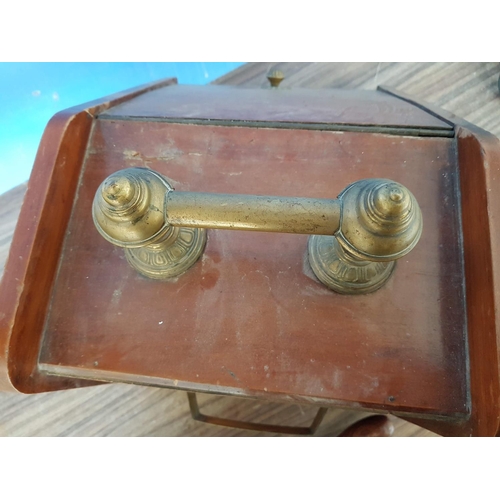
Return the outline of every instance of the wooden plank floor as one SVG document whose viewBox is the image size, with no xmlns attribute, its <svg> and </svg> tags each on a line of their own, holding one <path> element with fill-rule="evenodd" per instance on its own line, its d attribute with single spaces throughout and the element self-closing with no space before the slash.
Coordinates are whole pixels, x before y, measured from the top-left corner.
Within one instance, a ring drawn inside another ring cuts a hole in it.
<svg viewBox="0 0 500 500">
<path fill-rule="evenodd" d="M 58 393 L 31 395 L 0 393 L 0 436 L 256 436 L 268 434 L 224 428 L 193 421 L 190 417 L 186 395 L 180 391 L 128 385 L 114 384 L 79 389 Z M 261 87 L 267 86 L 266 73 L 272 69 L 282 70 L 286 77 L 282 87 L 298 87 L 321 88 L 328 87 L 374 89 L 378 85 L 388 85 L 443 108 L 495 134 L 500 137 L 500 98 L 498 87 L 500 64 L 493 63 L 250 63 L 219 79 L 216 83 Z M 288 425 L 308 425 L 315 413 L 315 408 L 271 403 L 263 404 L 254 400 L 217 396 L 199 395 L 199 401 L 202 412 L 223 417 Z M 0 197 L 0 270 L 3 268 L 26 186 L 22 184 Z M 318 431 L 317 436 L 335 436 L 351 424 L 369 414 L 354 411 L 330 410 Z M 392 416 L 396 436 L 433 436 L 435 434 Z"/>
</svg>

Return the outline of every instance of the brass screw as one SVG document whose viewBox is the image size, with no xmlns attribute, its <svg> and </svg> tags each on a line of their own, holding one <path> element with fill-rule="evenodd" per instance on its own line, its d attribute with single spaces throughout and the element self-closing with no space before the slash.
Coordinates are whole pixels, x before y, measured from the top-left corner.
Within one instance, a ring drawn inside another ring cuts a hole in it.
<svg viewBox="0 0 500 500">
<path fill-rule="evenodd" d="M 270 73 L 269 73 L 267 77 L 270 83 L 272 88 L 277 88 L 283 80 L 284 76 L 283 72 L 277 70 Z"/>
</svg>

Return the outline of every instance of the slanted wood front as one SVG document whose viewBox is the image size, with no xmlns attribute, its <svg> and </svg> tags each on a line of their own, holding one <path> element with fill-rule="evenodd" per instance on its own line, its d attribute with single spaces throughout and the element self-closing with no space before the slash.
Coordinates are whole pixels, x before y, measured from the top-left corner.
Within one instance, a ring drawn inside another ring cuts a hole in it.
<svg viewBox="0 0 500 500">
<path fill-rule="evenodd" d="M 103 116 L 95 125 L 65 243 L 59 274 L 55 285 L 40 362 L 46 373 L 100 380 L 121 381 L 275 399 L 445 415 L 459 418 L 468 411 L 466 375 L 465 318 L 459 223 L 457 166 L 453 139 L 436 137 L 421 138 L 365 133 L 231 127 L 118 120 Z M 118 169 L 134 166 L 147 166 L 167 176 L 178 190 L 334 198 L 348 184 L 366 177 L 390 178 L 407 186 L 418 199 L 424 215 L 424 235 L 415 249 L 398 263 L 391 281 L 377 293 L 356 297 L 339 295 L 325 288 L 314 277 L 307 263 L 307 236 L 210 230 L 206 251 L 198 264 L 173 282 L 156 282 L 143 278 L 127 265 L 122 250 L 107 243 L 95 230 L 90 214 L 94 192 L 105 177 Z"/>
</svg>

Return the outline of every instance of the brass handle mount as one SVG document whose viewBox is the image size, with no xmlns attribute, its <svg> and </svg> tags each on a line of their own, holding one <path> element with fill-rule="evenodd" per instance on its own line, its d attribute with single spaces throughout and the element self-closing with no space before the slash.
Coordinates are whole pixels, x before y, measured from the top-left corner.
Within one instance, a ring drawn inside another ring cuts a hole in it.
<svg viewBox="0 0 500 500">
<path fill-rule="evenodd" d="M 152 170 L 141 168 L 130 168 L 116 172 L 103 181 L 94 198 L 92 213 L 96 228 L 107 241 L 124 248 L 127 261 L 140 273 L 150 278 L 165 279 L 176 277 L 194 265 L 204 250 L 207 229 L 226 229 L 311 234 L 308 242 L 309 262 L 314 273 L 321 282 L 336 292 L 347 294 L 369 293 L 378 289 L 388 280 L 394 268 L 395 261 L 408 253 L 418 243 L 422 230 L 422 215 L 416 199 L 407 188 L 393 181 L 385 179 L 364 179 L 351 184 L 335 199 L 294 198 L 186 192 L 176 192 L 165 178 Z"/>
</svg>

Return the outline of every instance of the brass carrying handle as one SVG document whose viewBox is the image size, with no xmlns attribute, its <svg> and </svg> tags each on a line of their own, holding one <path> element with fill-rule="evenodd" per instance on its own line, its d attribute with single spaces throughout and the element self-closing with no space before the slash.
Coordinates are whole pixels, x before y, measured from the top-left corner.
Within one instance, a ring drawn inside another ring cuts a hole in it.
<svg viewBox="0 0 500 500">
<path fill-rule="evenodd" d="M 335 199 L 298 198 L 183 192 L 174 191 L 167 179 L 152 170 L 141 168 L 130 168 L 116 172 L 103 181 L 95 195 L 92 212 L 95 225 L 102 236 L 111 243 L 124 248 L 128 262 L 143 275 L 157 279 L 166 279 L 178 276 L 195 264 L 205 248 L 207 229 L 225 229 L 311 234 L 308 245 L 310 265 L 318 279 L 336 292 L 352 294 L 372 292 L 381 287 L 390 277 L 396 260 L 404 256 L 418 243 L 422 230 L 422 215 L 415 197 L 402 185 L 386 179 L 365 179 L 351 184 Z"/>
</svg>

